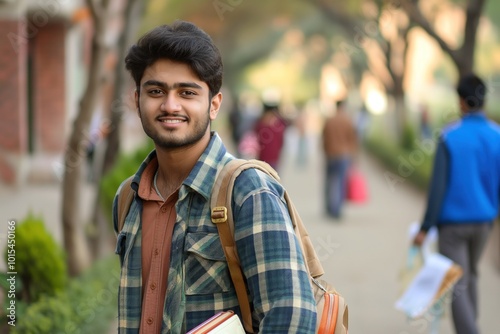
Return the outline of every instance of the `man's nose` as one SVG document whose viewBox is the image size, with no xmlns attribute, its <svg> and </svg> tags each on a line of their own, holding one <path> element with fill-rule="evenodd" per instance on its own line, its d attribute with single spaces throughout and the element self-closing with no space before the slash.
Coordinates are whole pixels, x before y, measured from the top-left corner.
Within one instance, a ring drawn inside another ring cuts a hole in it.
<svg viewBox="0 0 500 334">
<path fill-rule="evenodd" d="M 171 112 L 181 111 L 181 107 L 180 98 L 174 93 L 168 93 L 165 97 L 161 106 L 161 111 Z"/>
</svg>

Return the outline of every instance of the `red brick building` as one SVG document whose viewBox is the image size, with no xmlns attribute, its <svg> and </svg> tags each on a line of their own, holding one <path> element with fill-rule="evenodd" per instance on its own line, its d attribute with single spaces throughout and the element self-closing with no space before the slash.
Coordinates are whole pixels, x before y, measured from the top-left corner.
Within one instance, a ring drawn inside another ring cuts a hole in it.
<svg viewBox="0 0 500 334">
<path fill-rule="evenodd" d="M 83 1 L 55 0 L 38 1 L 30 0 L 0 0 L 0 184 L 20 185 L 25 182 L 57 179 L 57 174 L 54 168 L 62 158 L 72 119 L 77 111 L 78 101 L 84 87 L 90 37 L 90 18 L 83 6 Z"/>
</svg>

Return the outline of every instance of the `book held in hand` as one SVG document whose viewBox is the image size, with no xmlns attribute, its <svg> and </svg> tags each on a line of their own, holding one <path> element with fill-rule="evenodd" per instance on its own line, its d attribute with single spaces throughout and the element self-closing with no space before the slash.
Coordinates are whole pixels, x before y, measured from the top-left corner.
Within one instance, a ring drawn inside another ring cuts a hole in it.
<svg viewBox="0 0 500 334">
<path fill-rule="evenodd" d="M 245 334 L 243 327 L 239 318 L 233 311 L 223 311 L 225 312 L 220 312 L 215 315 L 191 330 L 186 334 Z"/>
</svg>

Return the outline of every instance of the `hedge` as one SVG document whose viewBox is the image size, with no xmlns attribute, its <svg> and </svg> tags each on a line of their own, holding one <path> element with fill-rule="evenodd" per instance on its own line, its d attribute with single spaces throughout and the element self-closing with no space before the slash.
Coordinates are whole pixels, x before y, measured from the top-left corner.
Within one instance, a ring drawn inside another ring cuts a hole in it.
<svg viewBox="0 0 500 334">
<path fill-rule="evenodd" d="M 117 295 L 120 271 L 118 258 L 114 255 L 109 258 L 98 261 L 87 271 L 81 276 L 70 281 L 66 289 L 52 296 L 44 295 L 37 302 L 27 305 L 22 315 L 18 314 L 16 326 L 11 328 L 11 333 L 15 334 L 62 333 L 108 333 L 111 320 L 117 315 Z"/>
<path fill-rule="evenodd" d="M 411 134 L 405 134 L 403 137 L 404 148 L 396 143 L 381 135 L 374 135 L 370 136 L 364 141 L 364 145 L 368 152 L 369 152 L 387 168 L 385 175 L 388 182 L 394 184 L 404 183 L 408 182 L 419 189 L 423 191 L 427 190 L 431 176 L 435 150 L 435 141 L 428 139 L 424 140 L 418 139 Z"/>
</svg>

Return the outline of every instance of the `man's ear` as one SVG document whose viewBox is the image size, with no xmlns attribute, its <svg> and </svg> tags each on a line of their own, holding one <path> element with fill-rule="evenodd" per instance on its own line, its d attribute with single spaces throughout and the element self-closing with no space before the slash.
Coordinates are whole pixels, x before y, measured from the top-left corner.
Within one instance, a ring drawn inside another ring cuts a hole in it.
<svg viewBox="0 0 500 334">
<path fill-rule="evenodd" d="M 134 98 L 137 111 L 139 114 L 139 97 L 140 97 L 138 89 L 136 89 L 134 94 Z"/>
<path fill-rule="evenodd" d="M 220 109 L 223 97 L 221 91 L 214 96 L 212 97 L 210 105 L 210 112 L 209 112 L 211 121 L 212 120 L 215 120 L 217 116 Z"/>
</svg>

